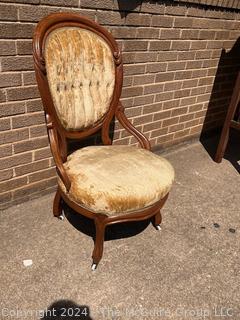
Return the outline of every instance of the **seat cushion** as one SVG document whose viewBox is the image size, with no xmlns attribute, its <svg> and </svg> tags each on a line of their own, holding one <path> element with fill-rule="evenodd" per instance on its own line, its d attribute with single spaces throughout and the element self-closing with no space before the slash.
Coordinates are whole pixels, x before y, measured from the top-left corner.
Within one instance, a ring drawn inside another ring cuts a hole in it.
<svg viewBox="0 0 240 320">
<path fill-rule="evenodd" d="M 164 197 L 170 190 L 174 177 L 174 170 L 170 163 L 165 159 L 147 150 L 131 146 L 119 146 L 96 146 L 86 147 L 76 151 L 70 155 L 64 165 L 71 182 L 71 186 L 68 196 L 73 200 L 83 206 L 92 211 L 109 215 L 113 215 L 117 213 L 127 213 L 131 211 L 142 209 L 152 205 Z M 64 189 L 63 184 L 60 182 L 60 187 Z"/>
</svg>

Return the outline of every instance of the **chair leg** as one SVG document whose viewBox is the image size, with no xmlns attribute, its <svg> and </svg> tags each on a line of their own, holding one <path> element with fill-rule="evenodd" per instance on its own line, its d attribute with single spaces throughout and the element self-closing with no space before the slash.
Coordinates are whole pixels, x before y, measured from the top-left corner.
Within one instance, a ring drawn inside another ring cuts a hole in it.
<svg viewBox="0 0 240 320">
<path fill-rule="evenodd" d="M 54 216 L 59 218 L 59 219 L 63 220 L 64 217 L 62 207 L 62 200 L 61 195 L 59 189 L 57 189 L 57 192 L 56 192 L 53 204 L 53 214 Z"/>
<path fill-rule="evenodd" d="M 158 230 L 161 230 L 161 226 L 162 218 L 160 210 L 153 216 L 153 223 L 154 227 Z"/>
<path fill-rule="evenodd" d="M 93 262 L 92 266 L 92 270 L 95 270 L 102 257 L 103 253 L 104 238 L 105 232 L 105 224 L 102 219 L 95 219 L 96 236 L 95 239 L 94 249 L 92 255 Z"/>
</svg>

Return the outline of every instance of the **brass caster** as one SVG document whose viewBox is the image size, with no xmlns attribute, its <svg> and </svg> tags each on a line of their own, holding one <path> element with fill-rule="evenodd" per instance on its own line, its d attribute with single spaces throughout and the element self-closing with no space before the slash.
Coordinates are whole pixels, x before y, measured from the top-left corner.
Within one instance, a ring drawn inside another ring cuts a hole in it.
<svg viewBox="0 0 240 320">
<path fill-rule="evenodd" d="M 162 229 L 160 225 L 157 225 L 156 228 L 158 231 L 161 231 Z"/>
</svg>

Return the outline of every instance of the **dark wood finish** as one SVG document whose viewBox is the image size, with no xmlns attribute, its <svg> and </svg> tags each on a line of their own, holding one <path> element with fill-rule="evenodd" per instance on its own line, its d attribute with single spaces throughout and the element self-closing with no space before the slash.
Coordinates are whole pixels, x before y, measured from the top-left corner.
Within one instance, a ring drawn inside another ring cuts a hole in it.
<svg viewBox="0 0 240 320">
<path fill-rule="evenodd" d="M 238 130 L 240 130 L 240 123 L 236 121 L 233 120 L 240 100 L 240 73 L 239 71 L 237 78 L 234 88 L 230 103 L 227 114 L 221 134 L 221 135 L 214 160 L 218 163 L 220 163 L 221 162 L 225 152 L 229 138 L 229 132 L 230 128 L 234 128 Z"/>
<path fill-rule="evenodd" d="M 47 127 L 51 149 L 56 165 L 57 172 L 65 186 L 67 192 L 70 190 L 71 184 L 63 165 L 67 158 L 67 138 L 76 139 L 82 139 L 91 135 L 101 129 L 101 135 L 103 144 L 108 145 L 112 144 L 109 132 L 110 123 L 115 116 L 123 127 L 131 133 L 138 141 L 141 147 L 150 150 L 150 144 L 147 138 L 134 127 L 125 116 L 123 106 L 119 100 L 122 88 L 123 74 L 122 58 L 116 42 L 110 33 L 100 26 L 86 18 L 76 14 L 66 13 L 56 13 L 45 18 L 38 24 L 34 34 L 33 45 L 33 53 L 36 77 L 45 112 Z M 57 116 L 51 96 L 46 72 L 44 56 L 44 47 L 47 36 L 53 30 L 58 27 L 75 26 L 89 30 L 101 36 L 108 44 L 112 52 L 115 64 L 115 85 L 112 99 L 108 113 L 92 127 L 81 131 L 67 131 L 62 125 Z M 85 216 L 94 220 L 96 229 L 95 245 L 92 255 L 93 263 L 97 265 L 102 257 L 103 252 L 104 234 L 106 226 L 112 224 L 130 221 L 138 221 L 153 217 L 155 226 L 161 223 L 161 217 L 160 210 L 163 206 L 166 200 L 168 195 L 153 205 L 144 209 L 132 212 L 110 216 L 92 211 L 71 200 L 65 192 L 58 188 L 54 201 L 53 210 L 54 216 L 59 217 L 62 211 L 62 200 L 66 202 L 69 206 L 77 212 Z"/>
</svg>

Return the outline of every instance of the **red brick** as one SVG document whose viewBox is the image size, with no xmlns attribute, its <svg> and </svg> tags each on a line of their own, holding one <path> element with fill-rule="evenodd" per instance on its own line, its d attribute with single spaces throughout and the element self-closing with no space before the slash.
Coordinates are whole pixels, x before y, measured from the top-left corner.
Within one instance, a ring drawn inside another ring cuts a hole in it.
<svg viewBox="0 0 240 320">
<path fill-rule="evenodd" d="M 32 182 L 40 181 L 44 179 L 48 179 L 56 176 L 56 169 L 54 168 L 47 168 L 49 169 L 42 170 L 38 172 L 30 174 L 29 177 L 29 183 L 34 183 Z"/>
<path fill-rule="evenodd" d="M 0 20 L 9 21 L 16 21 L 18 17 L 17 12 L 17 7 L 13 5 L 8 5 L 0 4 Z"/>
<path fill-rule="evenodd" d="M 27 139 L 29 138 L 29 134 L 28 129 L 24 128 L 24 129 L 17 130 L 13 130 L 4 132 L 0 132 L 0 144 L 4 144 L 11 143 L 13 142 L 22 140 Z"/>
<path fill-rule="evenodd" d="M 142 107 L 136 107 L 132 108 L 126 108 L 125 111 L 125 115 L 129 118 L 131 118 L 142 115 Z"/>
<path fill-rule="evenodd" d="M 185 129 L 184 128 L 184 124 L 180 123 L 180 124 L 173 125 L 169 127 L 168 131 L 169 133 L 174 132 L 181 130 Z"/>
<path fill-rule="evenodd" d="M 196 103 L 196 97 L 185 97 L 181 99 L 180 106 L 187 106 L 192 105 Z"/>
<path fill-rule="evenodd" d="M 27 112 L 32 112 L 30 113 L 34 112 L 43 111 L 43 107 L 41 99 L 34 99 L 30 100 L 26 102 Z"/>
<path fill-rule="evenodd" d="M 2 60 L 1 64 L 2 68 L 2 71 L 20 71 L 29 70 L 33 70 L 33 60 L 32 56 L 27 56 L 25 57 L 3 57 Z"/>
<path fill-rule="evenodd" d="M 134 127 L 136 125 L 146 124 L 147 123 L 152 122 L 153 116 L 152 114 L 149 115 L 147 114 L 137 117 L 134 117 L 133 122 Z"/>
<path fill-rule="evenodd" d="M 51 152 L 50 147 L 46 147 L 48 148 L 39 149 L 41 150 L 36 150 L 34 153 L 34 161 L 37 161 L 43 159 L 50 158 L 52 156 Z"/>
<path fill-rule="evenodd" d="M 16 53 L 16 48 L 15 41 L 9 40 L 0 40 L 0 56 L 6 56 L 15 55 Z"/>
<path fill-rule="evenodd" d="M 141 5 L 141 12 L 153 13 L 156 14 L 156 13 L 159 14 L 164 14 L 165 8 L 165 6 L 160 4 L 161 3 L 155 3 L 155 1 L 151 2 L 142 2 Z"/>
<path fill-rule="evenodd" d="M 20 40 L 22 41 L 17 41 L 17 51 L 18 55 L 32 55 L 32 41 L 30 40 Z"/>
<path fill-rule="evenodd" d="M 5 146 L 1 146 L 0 149 L 0 158 L 6 157 L 12 155 L 12 146 L 10 145 L 3 145 Z"/>
<path fill-rule="evenodd" d="M 176 52 L 160 52 L 158 55 L 158 61 L 173 61 L 177 60 L 177 57 L 178 53 Z"/>
<path fill-rule="evenodd" d="M 144 88 L 144 94 L 158 93 L 163 91 L 163 84 L 152 84 L 150 85 L 145 85 Z"/>
<path fill-rule="evenodd" d="M 160 38 L 161 40 L 165 40 L 169 39 L 170 40 L 175 39 L 179 39 L 180 37 L 180 30 L 172 29 L 162 29 L 160 33 Z"/>
<path fill-rule="evenodd" d="M 168 64 L 167 71 L 183 70 L 185 69 L 186 63 L 187 62 L 169 62 Z"/>
<path fill-rule="evenodd" d="M 163 120 L 163 124 L 162 127 L 167 127 L 171 125 L 177 124 L 179 121 L 179 116 L 175 117 L 171 117 L 170 119 Z"/>
<path fill-rule="evenodd" d="M 152 103 L 148 105 L 145 105 L 143 108 L 143 114 L 151 113 L 155 113 L 161 111 L 162 109 L 162 103 L 160 102 L 156 103 Z M 155 121 L 155 119 L 152 120 Z"/>
<path fill-rule="evenodd" d="M 175 100 L 168 101 L 164 101 L 163 104 L 163 108 L 164 110 L 169 109 L 171 109 L 178 108 L 180 104 L 180 99 L 173 99 Z"/>
<path fill-rule="evenodd" d="M 208 30 L 201 30 L 200 32 L 199 39 L 209 40 L 214 39 L 216 35 L 216 31 Z"/>
<path fill-rule="evenodd" d="M 34 172 L 39 170 L 44 169 L 49 167 L 49 160 L 47 159 L 38 161 L 28 164 L 19 166 L 14 169 L 15 171 L 16 176 L 19 176 L 24 175 L 28 173 Z"/>
<path fill-rule="evenodd" d="M 1 131 L 9 130 L 11 127 L 10 121 L 9 117 L 8 119 L 4 118 L 6 119 L 0 119 L 0 127 Z"/>
<path fill-rule="evenodd" d="M 1 192 L 5 192 L 11 190 L 21 187 L 27 184 L 27 177 L 20 177 L 22 178 L 12 179 L 11 180 L 0 183 L 0 188 Z"/>
<path fill-rule="evenodd" d="M 154 82 L 155 75 L 151 75 L 153 74 L 149 75 L 143 75 L 135 76 L 134 78 L 133 85 L 142 85 L 152 83 Z"/>
<path fill-rule="evenodd" d="M 147 50 L 148 44 L 148 42 L 147 41 L 135 40 L 136 41 L 130 40 L 125 40 L 123 43 L 123 50 L 126 51 L 143 51 Z"/>
<path fill-rule="evenodd" d="M 204 61 L 198 60 L 196 61 L 187 61 L 186 68 L 187 69 L 197 69 L 202 68 L 203 62 Z"/>
<path fill-rule="evenodd" d="M 26 38 L 31 39 L 33 35 L 33 32 L 35 25 L 30 23 L 26 24 L 6 23 L 0 23 L 0 38 L 5 39 L 19 39 Z"/>
<path fill-rule="evenodd" d="M 202 69 L 202 70 L 200 69 L 198 70 L 193 70 L 192 73 L 192 78 L 206 77 L 205 76 L 207 75 L 207 71 L 206 69 Z"/>
<path fill-rule="evenodd" d="M 157 82 L 161 82 L 170 81 L 174 80 L 174 72 L 168 72 L 164 73 L 160 73 L 156 74 L 156 78 L 155 81 Z"/>
<path fill-rule="evenodd" d="M 124 27 L 118 28 L 120 27 L 116 27 L 112 26 L 114 27 L 109 27 L 109 31 L 110 31 L 114 38 L 119 39 L 117 38 L 124 39 L 135 39 L 136 37 L 136 28 Z"/>
<path fill-rule="evenodd" d="M 44 17 L 51 13 L 53 13 L 61 10 L 60 9 L 60 8 L 45 7 L 33 6 L 23 6 L 19 8 L 19 20 L 22 21 L 33 22 L 37 22 L 41 20 Z"/>
<path fill-rule="evenodd" d="M 139 106 L 148 104 L 153 103 L 154 99 L 154 95 L 143 95 L 145 96 L 135 97 L 134 100 L 134 104 L 132 105 L 136 106 Z"/>
<path fill-rule="evenodd" d="M 171 110 L 165 110 L 161 112 L 154 113 L 154 117 L 153 120 L 156 121 L 166 119 L 170 117 L 171 115 Z"/>
<path fill-rule="evenodd" d="M 173 21 L 174 21 L 173 17 L 169 17 L 160 15 L 157 15 L 152 17 L 152 26 L 164 27 L 169 28 L 173 26 Z"/>
<path fill-rule="evenodd" d="M 194 112 L 196 112 L 202 110 L 203 106 L 203 104 L 201 103 L 199 104 L 197 104 L 189 107 L 189 113 Z"/>
<path fill-rule="evenodd" d="M 177 132 L 175 132 L 174 137 L 174 139 L 175 139 L 187 136 L 188 134 L 189 136 L 190 129 L 185 129 Z"/>
<path fill-rule="evenodd" d="M 36 85 L 36 81 L 35 72 L 31 72 L 32 71 L 28 72 L 24 72 L 23 75 L 23 85 Z"/>
<path fill-rule="evenodd" d="M 166 6 L 166 9 L 165 14 L 173 15 L 176 16 L 178 15 L 183 16 L 185 15 L 187 11 L 187 7 L 185 6 L 180 6 L 174 3 L 172 4 L 174 5 L 170 5 Z"/>
<path fill-rule="evenodd" d="M 195 57 L 195 52 L 189 51 L 181 51 L 183 52 L 178 52 L 178 60 L 193 60 Z"/>
<path fill-rule="evenodd" d="M 31 162 L 32 160 L 32 154 L 30 151 L 29 153 L 25 153 L 18 155 L 16 155 L 0 159 L 0 170 L 9 168 L 14 167 L 18 165 L 19 165 Z"/>
<path fill-rule="evenodd" d="M 163 128 L 159 129 L 151 131 L 150 137 L 152 138 L 159 137 L 167 133 L 168 131 L 168 129 L 166 128 Z"/>
<path fill-rule="evenodd" d="M 190 89 L 182 89 L 184 90 L 179 90 L 174 92 L 174 98 L 179 98 L 186 97 L 190 95 Z"/>
<path fill-rule="evenodd" d="M 159 38 L 159 33 L 160 33 L 159 29 L 155 28 L 150 28 L 138 27 L 136 31 L 136 38 L 147 39 L 153 39 L 151 38 L 155 39 Z"/>
<path fill-rule="evenodd" d="M 164 91 L 170 91 L 179 90 L 182 86 L 182 82 L 176 81 L 178 82 L 168 82 L 164 84 Z"/>
<path fill-rule="evenodd" d="M 167 67 L 167 63 L 155 62 L 157 63 L 151 63 L 146 65 L 146 72 L 152 73 L 156 73 L 162 71 L 166 71 Z"/>
<path fill-rule="evenodd" d="M 20 73 L 1 73 L 0 76 L 0 88 L 7 87 L 20 86 L 22 84 L 21 75 Z"/>
<path fill-rule="evenodd" d="M 187 71 L 177 71 L 175 74 L 174 80 L 181 80 L 188 79 L 192 77 L 192 74 L 193 72 L 189 70 Z"/>
<path fill-rule="evenodd" d="M 7 96 L 9 101 L 23 100 L 35 98 L 39 97 L 39 92 L 37 86 L 28 86 L 26 87 L 7 89 Z"/>
<path fill-rule="evenodd" d="M 135 13 L 129 13 L 126 15 L 126 19 L 125 23 L 126 25 L 141 26 L 150 26 L 151 20 L 151 15 L 147 14 Z"/>
<path fill-rule="evenodd" d="M 41 0 L 41 4 L 44 5 L 60 6 L 73 7 L 78 7 L 79 1 L 80 0 Z M 81 0 L 81 6 L 83 7 L 82 3 L 83 3 L 84 0 Z M 95 0 L 94 2 L 96 2 Z M 100 2 L 99 0 L 98 2 Z"/>
<path fill-rule="evenodd" d="M 189 29 L 191 30 L 182 30 L 181 37 L 183 39 L 191 40 L 192 39 L 199 39 L 199 30 L 193 30 Z"/>
<path fill-rule="evenodd" d="M 5 170 L 0 170 L 0 181 L 3 181 L 11 179 L 13 176 L 13 171 L 12 169 L 9 169 Z M 0 187 L 1 193 L 4 192 L 1 188 L 1 184 Z"/>
<path fill-rule="evenodd" d="M 162 127 L 162 121 L 155 121 L 144 125 L 143 127 L 143 131 L 144 133 L 150 131 L 154 130 L 159 129 Z"/>
<path fill-rule="evenodd" d="M 142 95 L 143 91 L 143 88 L 138 86 L 139 87 L 135 87 L 123 88 L 122 92 L 122 96 L 123 98 L 128 97 L 137 96 Z"/>
<path fill-rule="evenodd" d="M 173 117 L 181 115 L 186 114 L 188 110 L 188 107 L 182 107 L 172 110 L 171 117 Z"/>
<path fill-rule="evenodd" d="M 121 16 L 120 12 L 102 11 L 97 11 L 97 20 L 99 24 L 106 25 L 120 25 L 124 24 L 124 20 Z"/>
<path fill-rule="evenodd" d="M 178 40 L 174 40 L 172 41 L 171 50 L 183 51 L 188 50 L 189 50 L 191 42 L 189 41 Z"/>
<path fill-rule="evenodd" d="M 152 51 L 162 51 L 169 50 L 171 45 L 171 41 L 163 40 L 160 40 L 156 41 L 150 41 L 150 43 L 149 50 Z"/>
<path fill-rule="evenodd" d="M 161 101 L 170 100 L 173 98 L 173 92 L 162 92 L 164 93 L 157 94 L 156 97 L 155 101 L 157 102 Z"/>
<path fill-rule="evenodd" d="M 196 87 L 198 83 L 198 79 L 191 79 L 187 80 L 184 80 L 183 83 L 182 87 L 183 89 Z"/>
<path fill-rule="evenodd" d="M 25 115 L 21 115 L 13 117 L 12 120 L 12 124 L 13 128 L 18 128 L 30 126 L 38 124 L 40 124 L 44 123 L 44 117 L 42 113 L 38 114 L 34 114 L 30 115 L 30 114 Z"/>
<path fill-rule="evenodd" d="M 131 76 L 127 77 L 129 76 L 127 76 L 123 78 L 123 87 L 127 87 L 132 85 L 133 79 L 133 77 Z"/>
<path fill-rule="evenodd" d="M 176 17 L 174 23 L 174 27 L 177 28 L 185 28 L 190 29 L 193 25 L 195 21 L 191 18 L 187 17 L 188 18 L 184 17 Z"/>
<path fill-rule="evenodd" d="M 48 138 L 46 137 L 40 137 L 42 138 L 38 138 L 29 140 L 23 142 L 19 142 L 13 145 L 14 151 L 15 154 L 24 152 L 33 150 L 42 148 L 48 146 Z"/>
<path fill-rule="evenodd" d="M 124 75 L 127 76 L 125 75 L 130 75 L 143 74 L 145 71 L 145 66 L 146 68 L 145 64 L 143 65 L 138 64 L 140 65 L 138 65 L 134 64 L 132 65 L 124 65 Z"/>
<path fill-rule="evenodd" d="M 12 115 L 21 114 L 25 112 L 25 102 L 17 102 L 15 103 L 6 103 L 0 104 L 0 117 L 4 117 Z"/>
</svg>

